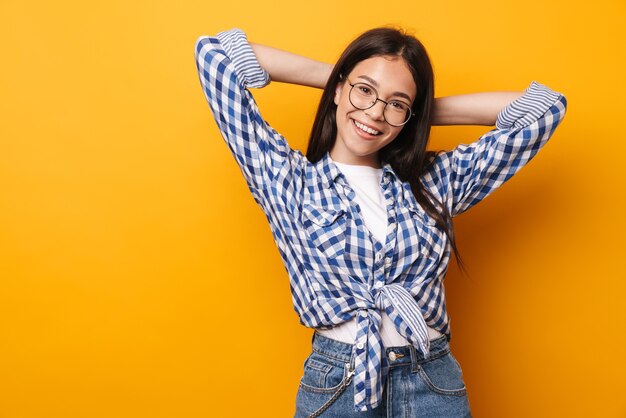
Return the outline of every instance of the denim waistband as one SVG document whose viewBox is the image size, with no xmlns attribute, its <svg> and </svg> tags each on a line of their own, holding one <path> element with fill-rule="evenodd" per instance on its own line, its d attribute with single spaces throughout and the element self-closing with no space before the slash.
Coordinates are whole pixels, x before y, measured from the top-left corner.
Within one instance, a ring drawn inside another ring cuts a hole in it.
<svg viewBox="0 0 626 418">
<path fill-rule="evenodd" d="M 410 345 L 384 348 L 384 354 L 388 360 L 389 367 L 404 365 L 410 365 L 412 369 L 416 369 L 418 365 L 427 361 L 446 355 L 450 350 L 448 339 L 445 334 L 442 336 L 430 341 L 430 348 L 429 357 L 425 358 L 414 346 Z M 352 363 L 353 344 L 347 343 L 329 338 L 314 332 L 312 339 L 312 346 L 314 351 L 332 358 L 348 363 Z"/>
</svg>

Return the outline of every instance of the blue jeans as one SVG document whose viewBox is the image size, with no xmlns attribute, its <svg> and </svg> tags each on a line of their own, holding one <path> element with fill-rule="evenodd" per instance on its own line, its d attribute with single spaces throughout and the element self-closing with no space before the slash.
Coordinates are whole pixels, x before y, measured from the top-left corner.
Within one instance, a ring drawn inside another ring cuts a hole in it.
<svg viewBox="0 0 626 418">
<path fill-rule="evenodd" d="M 354 385 L 348 372 L 353 362 L 351 357 L 352 345 L 325 337 L 314 332 L 312 340 L 312 351 L 304 363 L 304 373 L 301 379 L 296 398 L 296 411 L 295 418 L 306 418 L 318 411 L 314 416 L 325 418 L 413 418 L 417 417 L 444 418 L 471 417 L 468 398 L 460 366 L 451 353 L 447 339 L 443 336 L 431 341 L 430 357 L 426 360 L 412 345 L 385 348 L 385 354 L 389 360 L 389 374 L 384 387 L 382 403 L 372 411 L 356 412 L 353 407 Z"/>
</svg>

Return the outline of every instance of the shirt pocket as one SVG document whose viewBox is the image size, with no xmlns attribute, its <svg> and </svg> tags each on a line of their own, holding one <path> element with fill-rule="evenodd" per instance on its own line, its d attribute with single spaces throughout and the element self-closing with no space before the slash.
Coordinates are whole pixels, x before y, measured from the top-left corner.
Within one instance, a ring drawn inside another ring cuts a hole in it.
<svg viewBox="0 0 626 418">
<path fill-rule="evenodd" d="M 304 204 L 302 208 L 302 222 L 307 239 L 312 248 L 322 253 L 329 258 L 335 258 L 345 253 L 347 228 L 347 215 L 345 210 L 339 207 L 322 207 L 312 204 Z"/>
<path fill-rule="evenodd" d="M 441 252 L 443 242 L 445 238 L 442 232 L 437 225 L 436 220 L 427 213 L 421 208 L 409 205 L 408 208 L 412 218 L 415 223 L 419 237 L 420 251 L 422 255 L 434 260 Z"/>
</svg>

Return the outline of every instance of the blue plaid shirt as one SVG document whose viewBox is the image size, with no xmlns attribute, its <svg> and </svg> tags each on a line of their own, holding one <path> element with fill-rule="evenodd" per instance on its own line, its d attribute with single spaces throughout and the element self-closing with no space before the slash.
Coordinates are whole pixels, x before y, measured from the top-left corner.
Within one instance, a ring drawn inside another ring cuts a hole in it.
<svg viewBox="0 0 626 418">
<path fill-rule="evenodd" d="M 389 164 L 384 164 L 381 185 L 387 205 L 388 225 L 386 241 L 381 243 L 367 230 L 355 200 L 355 192 L 327 154 L 316 163 L 311 163 L 300 151 L 292 149 L 284 138 L 263 119 L 249 89 L 263 87 L 270 83 L 269 74 L 259 65 L 243 31 L 235 29 L 211 37 L 201 36 L 195 44 L 196 65 L 203 91 L 224 139 L 241 170 L 252 195 L 267 217 L 275 241 L 289 276 L 293 304 L 302 324 L 308 327 L 325 329 L 357 317 L 357 331 L 354 356 L 354 411 L 366 411 L 380 405 L 388 368 L 379 332 L 383 310 L 388 314 L 400 334 L 425 355 L 430 351 L 426 324 L 450 337 L 443 283 L 451 253 L 447 236 L 417 202 L 408 183 L 401 181 Z M 565 115 L 566 97 L 536 82 L 532 82 L 522 97 L 509 104 L 497 117 L 496 127 L 471 144 L 461 144 L 449 152 L 442 153 L 421 177 L 422 184 L 444 203 L 453 216 L 459 215 L 489 195 L 529 162 L 548 140 Z"/>
</svg>

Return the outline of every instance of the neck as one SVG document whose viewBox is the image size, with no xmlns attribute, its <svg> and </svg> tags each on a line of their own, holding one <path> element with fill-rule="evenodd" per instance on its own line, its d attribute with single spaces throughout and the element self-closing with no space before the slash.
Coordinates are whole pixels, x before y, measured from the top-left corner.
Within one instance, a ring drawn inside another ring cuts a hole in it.
<svg viewBox="0 0 626 418">
<path fill-rule="evenodd" d="M 336 162 L 349 165 L 362 166 L 367 166 L 373 168 L 380 169 L 381 165 L 378 159 L 378 155 L 359 157 L 355 156 L 345 157 L 347 156 L 338 155 L 331 150 L 329 153 L 330 159 Z"/>
</svg>

